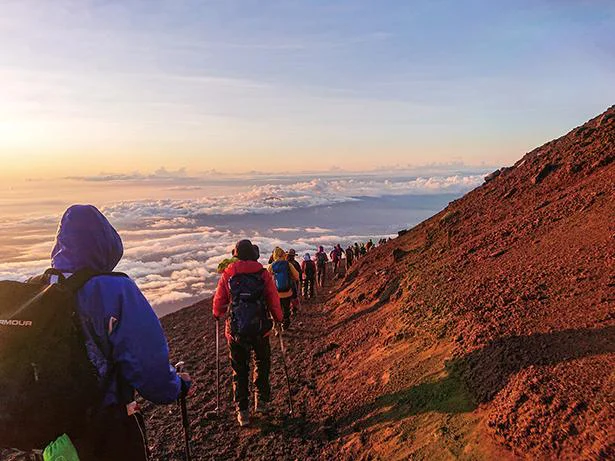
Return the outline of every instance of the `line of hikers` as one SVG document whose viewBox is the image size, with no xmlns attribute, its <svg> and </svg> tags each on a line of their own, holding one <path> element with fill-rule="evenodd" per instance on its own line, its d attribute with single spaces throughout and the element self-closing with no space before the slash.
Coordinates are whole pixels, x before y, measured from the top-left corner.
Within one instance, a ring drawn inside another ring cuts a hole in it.
<svg viewBox="0 0 615 461">
<path fill-rule="evenodd" d="M 158 405 L 184 400 L 193 390 L 191 376 L 169 365 L 169 348 L 158 318 L 137 286 L 128 276 L 113 271 L 124 253 L 120 236 L 101 212 L 91 205 L 76 205 L 69 208 L 61 219 L 51 257 L 51 269 L 25 283 L 0 281 L 0 458 L 9 451 L 13 459 L 56 460 L 148 460 L 148 449 L 143 418 L 135 399 L 135 393 Z M 222 262 L 218 269 L 221 274 L 213 300 L 213 315 L 218 323 L 225 317 L 225 333 L 228 343 L 233 374 L 233 395 L 239 425 L 249 424 L 249 376 L 251 356 L 254 352 L 254 410 L 260 416 L 268 413 L 271 400 L 270 376 L 271 362 L 270 334 L 278 334 L 283 351 L 282 332 L 290 327 L 292 314 L 298 309 L 300 296 L 308 300 L 315 296 L 315 285 L 324 286 L 328 259 L 332 260 L 334 275 L 338 273 L 343 254 L 348 266 L 375 246 L 371 240 L 364 245 L 356 244 L 343 250 L 339 244 L 327 255 L 321 245 L 313 258 L 307 252 L 299 264 L 295 250 L 274 249 L 266 269 L 259 263 L 260 249 L 248 240 L 241 240 L 235 246 L 232 257 Z"/>
</svg>

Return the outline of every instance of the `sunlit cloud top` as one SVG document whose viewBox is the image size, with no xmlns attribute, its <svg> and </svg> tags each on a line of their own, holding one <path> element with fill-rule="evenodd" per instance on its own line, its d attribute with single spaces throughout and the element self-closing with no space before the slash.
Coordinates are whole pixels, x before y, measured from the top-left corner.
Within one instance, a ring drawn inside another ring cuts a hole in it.
<svg viewBox="0 0 615 461">
<path fill-rule="evenodd" d="M 325 170 L 337 166 L 347 169 L 374 169 L 383 164 L 447 162 L 452 160 L 473 164 L 508 164 L 529 149 L 581 123 L 615 102 L 614 2 L 606 1 L 529 0 L 513 2 L 471 1 L 241 1 L 151 1 L 21 0 L 0 2 L 0 155 L 5 176 L 55 175 L 60 176 L 151 171 L 162 165 L 172 169 L 238 171 L 258 170 L 273 171 Z"/>
</svg>

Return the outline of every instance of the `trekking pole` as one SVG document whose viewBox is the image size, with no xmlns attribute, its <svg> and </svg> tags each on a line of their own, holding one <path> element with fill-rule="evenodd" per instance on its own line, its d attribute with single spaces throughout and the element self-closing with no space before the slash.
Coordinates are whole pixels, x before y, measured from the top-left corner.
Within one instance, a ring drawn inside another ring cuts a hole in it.
<svg viewBox="0 0 615 461">
<path fill-rule="evenodd" d="M 219 330 L 219 319 L 216 318 L 216 387 L 216 409 L 215 407 L 216 416 L 218 416 L 220 405 L 220 356 L 219 351 L 220 347 Z"/>
<path fill-rule="evenodd" d="M 185 461 L 192 461 L 191 453 L 190 444 L 190 428 L 188 415 L 187 408 L 187 401 L 186 394 L 182 391 L 179 400 L 178 398 L 178 403 L 181 409 L 182 419 L 182 423 L 184 435 L 185 451 Z M 182 372 L 185 364 L 182 360 L 175 365 L 175 367 L 178 373 Z"/>
<path fill-rule="evenodd" d="M 282 355 L 283 367 L 285 375 L 288 391 L 289 415 L 293 415 L 294 410 L 293 407 L 291 388 L 286 361 L 286 353 L 284 344 L 283 339 L 283 334 L 281 329 L 279 329 L 279 335 L 281 351 Z"/>
<path fill-rule="evenodd" d="M 213 411 L 209 411 L 205 413 L 205 418 L 210 419 L 217 418 L 219 414 L 220 404 L 220 365 L 219 342 L 219 320 L 220 319 L 216 318 L 216 355 L 216 406 Z"/>
</svg>

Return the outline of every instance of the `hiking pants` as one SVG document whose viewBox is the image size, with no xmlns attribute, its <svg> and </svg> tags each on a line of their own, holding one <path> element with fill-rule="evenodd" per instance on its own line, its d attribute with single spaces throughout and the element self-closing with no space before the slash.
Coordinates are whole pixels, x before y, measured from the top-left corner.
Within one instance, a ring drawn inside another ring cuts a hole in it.
<svg viewBox="0 0 615 461">
<path fill-rule="evenodd" d="M 339 260 L 334 260 L 333 263 L 334 268 L 333 270 L 334 274 L 338 274 L 340 264 L 340 260 L 338 259 Z"/>
<path fill-rule="evenodd" d="M 254 384 L 258 398 L 265 402 L 269 402 L 271 398 L 270 384 L 269 380 L 271 364 L 271 351 L 269 337 L 258 337 L 229 342 L 231 364 L 233 373 L 233 391 L 234 403 L 239 411 L 244 411 L 249 409 L 249 379 L 251 352 L 254 351 L 254 362 L 255 366 L 254 379 Z"/>
<path fill-rule="evenodd" d="M 319 286 L 323 287 L 325 282 L 326 276 L 326 263 L 325 265 L 321 265 L 317 267 L 317 277 Z"/>
<path fill-rule="evenodd" d="M 147 461 L 149 457 L 149 449 L 147 445 L 144 420 L 142 414 L 138 412 L 128 417 L 124 406 L 114 406 L 102 410 L 98 418 L 86 429 L 86 433 L 79 436 L 72 435 L 72 441 L 77 451 L 80 461 Z M 43 461 L 43 456 L 33 452 L 24 452 L 17 450 L 6 450 L 0 449 L 0 459 L 10 459 L 14 461 Z"/>
<path fill-rule="evenodd" d="M 282 324 L 284 328 L 288 328 L 290 326 L 291 308 L 291 297 L 286 297 L 288 298 L 280 298 L 280 303 L 282 308 L 283 314 L 283 322 Z"/>
<path fill-rule="evenodd" d="M 306 277 L 303 283 L 303 294 L 304 298 L 313 298 L 314 296 L 314 290 L 315 278 L 313 275 L 310 277 Z"/>
</svg>

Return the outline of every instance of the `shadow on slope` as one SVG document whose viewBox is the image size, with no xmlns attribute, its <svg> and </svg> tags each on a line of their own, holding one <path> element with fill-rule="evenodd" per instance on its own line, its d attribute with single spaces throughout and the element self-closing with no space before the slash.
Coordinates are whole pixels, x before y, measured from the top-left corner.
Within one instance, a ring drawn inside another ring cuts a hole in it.
<svg viewBox="0 0 615 461">
<path fill-rule="evenodd" d="M 480 349 L 460 358 L 449 361 L 446 365 L 447 376 L 436 381 L 423 383 L 401 391 L 381 396 L 373 402 L 359 408 L 339 420 L 337 426 L 341 428 L 346 427 L 347 432 L 370 427 L 384 422 L 399 421 L 407 417 L 421 413 L 434 412 L 453 414 L 471 412 L 480 404 L 491 401 L 506 384 L 511 376 L 528 366 L 546 366 L 590 356 L 615 353 L 615 325 L 599 329 L 580 329 L 501 338 Z"/>
</svg>

